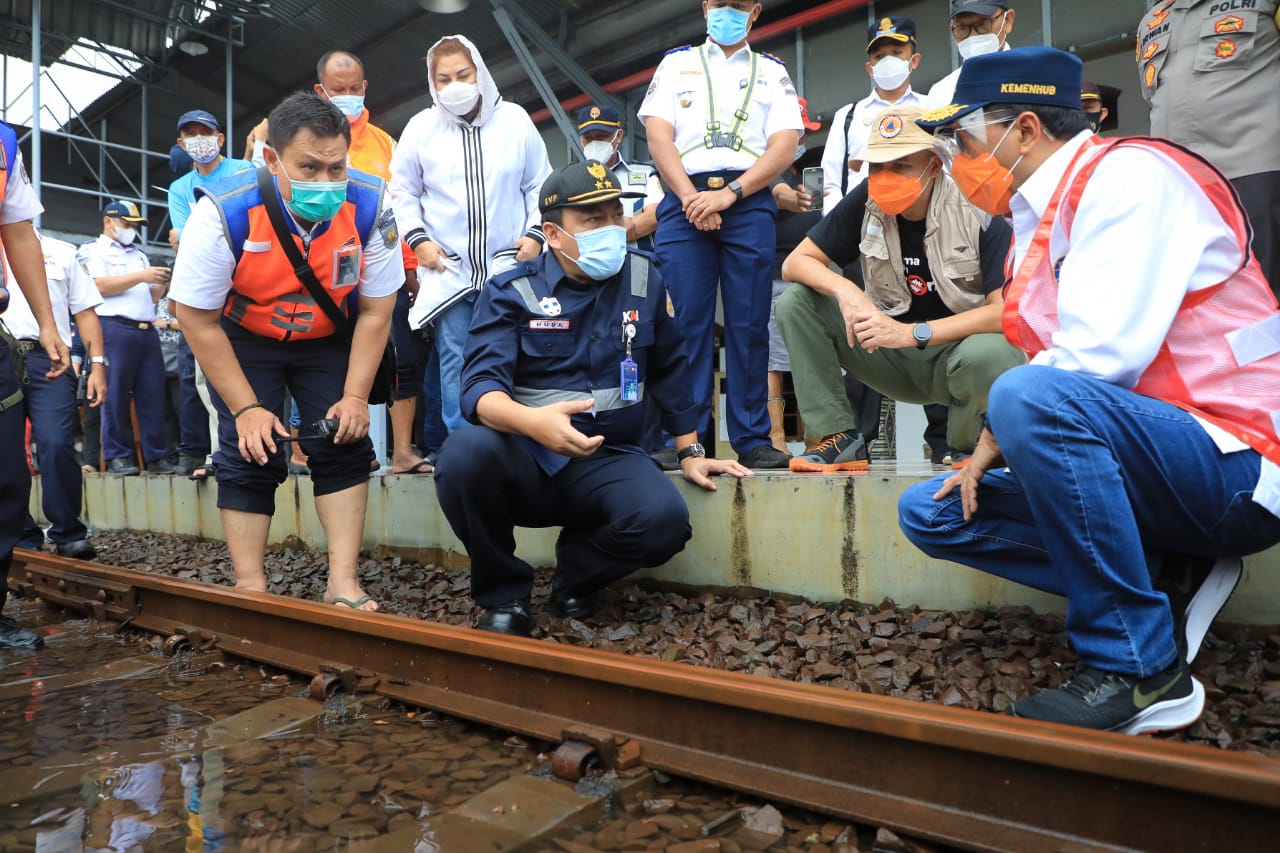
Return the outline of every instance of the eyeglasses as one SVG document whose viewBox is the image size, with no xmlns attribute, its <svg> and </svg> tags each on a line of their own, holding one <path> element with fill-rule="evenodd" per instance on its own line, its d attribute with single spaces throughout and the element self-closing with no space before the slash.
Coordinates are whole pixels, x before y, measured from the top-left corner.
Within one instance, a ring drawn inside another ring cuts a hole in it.
<svg viewBox="0 0 1280 853">
<path fill-rule="evenodd" d="M 974 34 L 983 35 L 991 33 L 995 28 L 997 17 L 1003 19 L 1007 14 L 1007 10 L 998 16 L 985 18 L 975 24 L 962 24 L 953 22 L 950 26 L 950 30 L 956 40 L 962 40 Z"/>
</svg>

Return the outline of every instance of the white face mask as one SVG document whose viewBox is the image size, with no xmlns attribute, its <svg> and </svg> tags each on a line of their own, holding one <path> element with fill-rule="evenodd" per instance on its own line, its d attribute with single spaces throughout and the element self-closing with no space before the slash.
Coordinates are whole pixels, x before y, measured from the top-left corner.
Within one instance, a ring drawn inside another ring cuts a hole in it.
<svg viewBox="0 0 1280 853">
<path fill-rule="evenodd" d="M 466 115 L 474 108 L 480 97 L 478 84 L 455 81 L 436 91 L 436 102 L 445 109 L 454 114 L 460 116 Z"/>
<path fill-rule="evenodd" d="M 123 245 L 132 245 L 137 236 L 137 232 L 135 228 L 127 227 L 116 227 L 114 235 L 114 239 Z"/>
<path fill-rule="evenodd" d="M 994 31 L 990 33 L 972 35 L 958 43 L 957 48 L 963 60 L 967 60 L 974 57 L 994 53 L 1001 49 L 1001 37 Z"/>
<path fill-rule="evenodd" d="M 586 143 L 583 146 L 584 156 L 590 160 L 596 160 L 608 166 L 616 151 L 614 140 L 610 140 L 598 140 Z"/>
<path fill-rule="evenodd" d="M 182 141 L 183 147 L 195 162 L 202 164 L 210 163 L 219 156 L 220 150 L 218 143 L 218 137 L 214 135 L 200 135 L 202 136 L 185 137 Z"/>
<path fill-rule="evenodd" d="M 896 56 L 888 55 L 881 58 L 872 68 L 873 78 L 878 88 L 888 91 L 898 88 L 909 78 L 911 71 L 909 62 Z"/>
</svg>

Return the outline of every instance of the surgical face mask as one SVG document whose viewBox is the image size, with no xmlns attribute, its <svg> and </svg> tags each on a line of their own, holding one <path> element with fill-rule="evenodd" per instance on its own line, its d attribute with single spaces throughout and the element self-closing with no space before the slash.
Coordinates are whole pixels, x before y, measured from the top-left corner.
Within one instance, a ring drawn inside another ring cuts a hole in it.
<svg viewBox="0 0 1280 853">
<path fill-rule="evenodd" d="M 587 277 L 596 281 L 601 281 L 611 278 L 621 270 L 626 258 L 626 228 L 618 225 L 607 225 L 570 235 L 561 228 L 563 234 L 574 238 L 579 252 L 578 257 L 566 256 L 573 260 Z"/>
<path fill-rule="evenodd" d="M 121 244 L 127 246 L 133 244 L 137 236 L 137 231 L 134 227 L 120 226 L 115 228 L 114 239 Z"/>
<path fill-rule="evenodd" d="M 886 214 L 893 216 L 899 215 L 907 209 L 919 198 L 933 178 L 926 182 L 921 181 L 924 172 L 913 178 L 888 170 L 881 170 L 871 175 L 868 180 L 869 195 Z"/>
<path fill-rule="evenodd" d="M 721 6 L 709 10 L 707 16 L 707 31 L 710 38 L 718 44 L 724 46 L 730 46 L 742 42 L 747 36 L 750 12 L 727 6 Z"/>
<path fill-rule="evenodd" d="M 957 186 L 974 206 L 991 215 L 1011 216 L 1013 170 L 1023 160 L 1021 155 L 1009 169 L 1002 166 L 994 156 L 1013 128 L 1011 124 L 991 152 L 974 156 L 966 153 L 956 153 L 951 164 L 951 175 Z"/>
<path fill-rule="evenodd" d="M 612 159 L 616 151 L 615 141 L 617 136 L 608 140 L 597 140 L 585 143 L 583 147 L 584 156 L 589 160 L 596 160 L 603 164 L 608 165 Z"/>
<path fill-rule="evenodd" d="M 191 158 L 197 163 L 202 164 L 210 163 L 219 156 L 220 150 L 216 135 L 208 136 L 185 137 L 182 142 L 183 147 Z"/>
<path fill-rule="evenodd" d="M 436 91 L 436 101 L 442 107 L 455 115 L 464 116 L 474 108 L 480 97 L 479 86 L 475 83 L 455 81 Z"/>
<path fill-rule="evenodd" d="M 1001 48 L 1001 38 L 997 31 L 991 33 L 971 35 L 958 43 L 957 47 L 962 59 L 966 61 L 971 58 L 996 52 Z"/>
<path fill-rule="evenodd" d="M 347 181 L 318 181 L 300 182 L 289 175 L 281 160 L 280 167 L 290 181 L 292 198 L 284 202 L 291 212 L 300 219 L 315 223 L 327 221 L 334 217 L 346 199 L 347 193 Z"/>
<path fill-rule="evenodd" d="M 364 95 L 329 95 L 328 98 L 330 102 L 341 111 L 350 119 L 358 118 L 362 114 L 364 107 Z"/>
<path fill-rule="evenodd" d="M 885 55 L 872 68 L 873 78 L 876 84 L 880 89 L 888 91 L 898 88 L 907 80 L 911 73 L 911 69 L 908 61 L 892 55 Z"/>
</svg>

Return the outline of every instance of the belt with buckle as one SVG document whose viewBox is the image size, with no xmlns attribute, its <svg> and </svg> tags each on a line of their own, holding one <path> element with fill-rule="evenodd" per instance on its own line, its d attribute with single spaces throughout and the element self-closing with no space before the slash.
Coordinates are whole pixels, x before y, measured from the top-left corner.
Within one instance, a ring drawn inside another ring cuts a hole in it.
<svg viewBox="0 0 1280 853">
<path fill-rule="evenodd" d="M 728 171 L 724 172 L 703 173 L 691 175 L 690 179 L 696 189 L 720 189 L 726 187 L 730 182 L 738 179 L 744 173 L 740 171 Z"/>
<path fill-rule="evenodd" d="M 112 316 L 108 316 L 103 318 L 119 324 L 145 331 L 152 329 L 154 325 L 150 322 L 138 321 L 123 317 Z"/>
</svg>

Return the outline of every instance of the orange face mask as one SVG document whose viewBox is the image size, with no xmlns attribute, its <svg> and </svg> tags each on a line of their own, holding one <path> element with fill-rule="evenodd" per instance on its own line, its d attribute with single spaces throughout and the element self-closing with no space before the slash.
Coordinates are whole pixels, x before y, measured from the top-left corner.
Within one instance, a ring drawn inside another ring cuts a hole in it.
<svg viewBox="0 0 1280 853">
<path fill-rule="evenodd" d="M 868 180 L 868 191 L 871 198 L 886 214 L 893 216 L 900 214 L 912 205 L 923 192 L 927 184 L 922 182 L 919 176 L 912 178 L 887 170 L 882 170 L 870 176 Z"/>
<path fill-rule="evenodd" d="M 963 153 L 955 154 L 951 166 L 951 174 L 957 186 L 973 205 L 991 215 L 1007 216 L 1011 215 L 1012 186 L 1013 178 L 1012 171 L 1021 161 L 1021 155 L 1011 168 L 1006 168 L 997 161 L 994 155 L 1013 128 L 1012 124 L 991 152 L 975 156 Z"/>
</svg>

